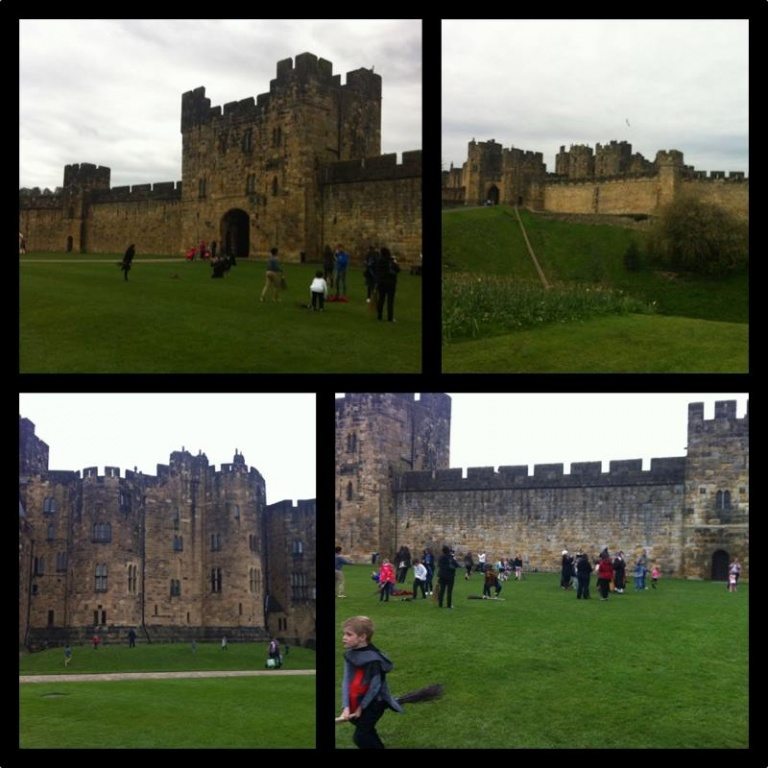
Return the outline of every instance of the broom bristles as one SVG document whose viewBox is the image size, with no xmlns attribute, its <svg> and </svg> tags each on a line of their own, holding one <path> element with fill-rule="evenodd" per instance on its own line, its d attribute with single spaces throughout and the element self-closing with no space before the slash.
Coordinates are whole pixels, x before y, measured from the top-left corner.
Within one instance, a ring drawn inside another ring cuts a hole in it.
<svg viewBox="0 0 768 768">
<path fill-rule="evenodd" d="M 422 702 L 436 699 L 443 695 L 443 684 L 433 684 L 423 688 L 407 693 L 396 698 L 399 704 L 404 704 Z"/>
</svg>

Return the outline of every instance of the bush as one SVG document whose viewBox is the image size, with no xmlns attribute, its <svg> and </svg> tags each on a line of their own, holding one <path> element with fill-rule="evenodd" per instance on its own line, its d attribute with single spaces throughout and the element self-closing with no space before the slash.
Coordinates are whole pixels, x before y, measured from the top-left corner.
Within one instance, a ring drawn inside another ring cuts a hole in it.
<svg viewBox="0 0 768 768">
<path fill-rule="evenodd" d="M 721 275 L 744 266 L 748 260 L 748 241 L 747 224 L 717 205 L 686 197 L 682 197 L 665 207 L 651 231 L 649 239 L 649 252 L 655 265 L 663 268 L 713 276 Z"/>
<path fill-rule="evenodd" d="M 623 259 L 625 269 L 629 272 L 638 272 L 643 269 L 644 265 L 640 250 L 635 241 L 631 241 L 624 254 Z"/>
</svg>

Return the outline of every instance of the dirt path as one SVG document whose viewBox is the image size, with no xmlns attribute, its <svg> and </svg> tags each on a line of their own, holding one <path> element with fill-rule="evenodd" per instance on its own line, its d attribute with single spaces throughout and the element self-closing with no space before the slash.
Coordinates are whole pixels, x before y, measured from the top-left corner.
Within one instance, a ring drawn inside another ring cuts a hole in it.
<svg viewBox="0 0 768 768">
<path fill-rule="evenodd" d="M 316 671 L 312 669 L 300 670 L 269 670 L 257 671 L 253 670 L 239 671 L 202 671 L 115 673 L 96 674 L 20 675 L 18 679 L 21 683 L 92 682 L 126 680 L 196 679 L 222 677 L 281 676 L 302 675 L 315 675 Z"/>
</svg>

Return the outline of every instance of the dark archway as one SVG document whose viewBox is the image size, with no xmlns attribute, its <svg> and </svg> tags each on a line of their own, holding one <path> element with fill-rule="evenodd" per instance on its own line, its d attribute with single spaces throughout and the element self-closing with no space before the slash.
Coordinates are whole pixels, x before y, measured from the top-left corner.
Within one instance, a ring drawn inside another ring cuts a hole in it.
<svg viewBox="0 0 768 768">
<path fill-rule="evenodd" d="M 727 581 L 728 577 L 729 557 L 728 553 L 723 550 L 716 550 L 712 556 L 712 581 Z"/>
<path fill-rule="evenodd" d="M 229 255 L 238 258 L 249 258 L 249 218 L 246 212 L 240 209 L 232 209 L 223 216 L 221 223 L 221 237 L 220 244 L 222 255 Z"/>
<path fill-rule="evenodd" d="M 499 190 L 496 185 L 492 185 L 488 190 L 487 195 L 487 199 L 491 204 L 495 205 L 499 205 Z"/>
<path fill-rule="evenodd" d="M 517 199 L 517 203 L 518 207 L 522 207 L 523 205 L 523 196 L 519 195 Z"/>
<path fill-rule="evenodd" d="M 67 237 L 66 246 L 66 251 L 67 253 L 71 253 L 73 249 L 73 239 L 72 235 Z"/>
</svg>

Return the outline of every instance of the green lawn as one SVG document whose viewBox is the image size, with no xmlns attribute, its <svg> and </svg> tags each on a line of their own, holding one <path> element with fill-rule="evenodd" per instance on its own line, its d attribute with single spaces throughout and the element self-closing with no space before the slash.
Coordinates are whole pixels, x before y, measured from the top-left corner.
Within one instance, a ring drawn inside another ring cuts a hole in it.
<svg viewBox="0 0 768 768">
<path fill-rule="evenodd" d="M 531 574 L 522 582 L 506 582 L 501 593 L 504 601 L 467 600 L 467 594 L 482 594 L 479 575 L 467 583 L 459 575 L 454 592 L 454 610 L 438 609 L 432 600 L 378 602 L 368 566 L 347 568 L 347 600 L 337 600 L 337 680 L 341 663 L 340 621 L 356 614 L 370 615 L 377 627 L 374 641 L 396 663 L 387 680 L 395 696 L 434 682 L 446 687 L 442 700 L 407 705 L 404 715 L 385 712 L 378 729 L 386 746 L 401 748 L 745 748 L 748 744 L 748 585 L 743 584 L 737 593 L 729 595 L 723 583 L 662 580 L 658 589 L 614 595 L 604 602 L 596 598 L 593 579 L 593 599 L 581 601 L 559 588 L 559 574 Z M 337 747 L 353 748 L 351 725 L 337 725 Z"/>
<path fill-rule="evenodd" d="M 198 643 L 194 652 L 188 643 L 158 643 L 148 644 L 138 640 L 135 648 L 131 649 L 124 644 L 117 645 L 107 644 L 94 651 L 90 645 L 73 646 L 73 658 L 68 668 L 64 668 L 63 648 L 56 648 L 41 652 L 23 655 L 20 665 L 20 674 L 26 675 L 49 674 L 82 674 L 87 673 L 183 671 L 222 670 L 259 670 L 264 668 L 267 655 L 267 643 L 229 642 L 226 652 L 216 643 Z M 316 653 L 310 649 L 294 646 L 284 656 L 284 669 L 314 669 Z"/>
<path fill-rule="evenodd" d="M 554 325 L 496 336 L 444 344 L 442 350 L 443 370 L 449 372 L 595 372 L 744 372 L 748 371 L 748 326 L 744 324 L 719 322 L 653 315 L 607 316 L 572 324 Z"/>
<path fill-rule="evenodd" d="M 171 747 L 175 748 L 244 747 L 313 747 L 315 742 L 315 676 L 111 681 L 22 684 L 21 689 L 20 733 L 21 747 L 63 748 L 68 747 Z M 188 643 L 163 643 L 147 644 L 139 642 L 134 650 L 122 645 L 105 645 L 95 651 L 89 646 L 74 646 L 72 662 L 65 671 L 62 648 L 22 656 L 19 672 L 24 675 L 217 670 L 263 670 L 268 651 L 265 643 L 230 643 L 226 652 L 216 643 L 198 643 L 194 653 Z M 293 646 L 285 656 L 284 670 L 315 669 L 315 651 Z"/>
<path fill-rule="evenodd" d="M 224 678 L 188 680 L 44 683 L 21 685 L 20 745 L 25 748 L 312 748 L 315 744 L 315 677 L 280 677 Z"/>
<path fill-rule="evenodd" d="M 361 269 L 353 268 L 348 277 L 350 303 L 328 303 L 323 313 L 308 311 L 299 305 L 309 303 L 309 285 L 318 265 L 284 265 L 288 286 L 279 303 L 259 303 L 265 272 L 263 263 L 240 261 L 223 280 L 211 279 L 208 265 L 201 262 L 167 261 L 158 263 L 137 259 L 126 283 L 116 265 L 119 255 L 77 256 L 91 261 L 69 261 L 65 254 L 31 254 L 20 261 L 20 369 L 22 373 L 181 372 L 296 372 L 319 373 L 354 372 L 419 372 L 421 368 L 421 278 L 402 272 L 398 281 L 394 323 L 378 322 L 367 302 Z"/>
</svg>

